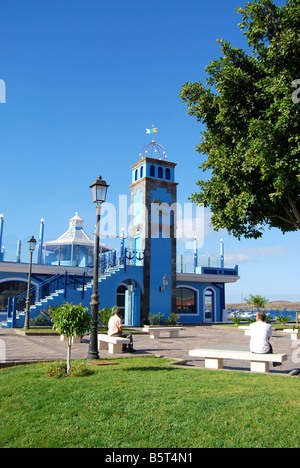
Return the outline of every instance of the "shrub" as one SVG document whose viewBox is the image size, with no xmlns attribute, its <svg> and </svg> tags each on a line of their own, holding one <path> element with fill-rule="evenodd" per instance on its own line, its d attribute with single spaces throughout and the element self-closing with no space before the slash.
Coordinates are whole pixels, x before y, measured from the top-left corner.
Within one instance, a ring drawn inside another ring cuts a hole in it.
<svg viewBox="0 0 300 468">
<path fill-rule="evenodd" d="M 282 315 L 283 316 L 276 316 L 276 318 L 275 318 L 277 322 L 281 323 L 282 325 L 286 325 L 291 319 L 291 317 Z"/>
<path fill-rule="evenodd" d="M 178 323 L 179 317 L 176 313 L 172 313 L 164 320 L 164 324 L 167 325 L 177 325 Z"/>
<path fill-rule="evenodd" d="M 164 315 L 160 313 L 156 313 L 158 314 L 150 314 L 149 317 L 149 324 L 152 325 L 177 325 L 178 323 L 179 316 L 175 313 L 172 313 L 164 319 Z"/>
<path fill-rule="evenodd" d="M 44 373 L 45 376 L 51 378 L 61 378 L 66 376 L 67 374 L 67 366 L 65 362 L 60 361 L 58 362 L 53 362 L 46 366 Z"/>
<path fill-rule="evenodd" d="M 99 319 L 101 324 L 107 327 L 108 325 L 109 319 L 113 316 L 117 306 L 115 306 L 111 308 L 104 307 L 99 313 Z"/>
<path fill-rule="evenodd" d="M 150 314 L 149 317 L 149 321 L 150 325 L 159 325 L 163 324 L 163 321 L 164 315 L 160 313 L 156 313 L 158 314 Z"/>
<path fill-rule="evenodd" d="M 243 319 L 240 317 L 235 317 L 233 318 L 229 318 L 229 320 L 233 322 L 237 327 Z"/>
<path fill-rule="evenodd" d="M 71 377 L 83 377 L 88 376 L 92 374 L 92 372 L 86 364 L 85 362 L 81 362 L 77 364 L 73 364 L 71 367 L 70 372 L 68 375 Z"/>
<path fill-rule="evenodd" d="M 52 378 L 63 378 L 68 376 L 71 377 L 82 377 L 87 376 L 92 374 L 92 371 L 87 367 L 86 363 L 82 362 L 73 364 L 70 368 L 69 373 L 67 371 L 67 363 L 61 361 L 57 361 L 51 363 L 45 367 L 44 372 L 45 377 Z"/>
<path fill-rule="evenodd" d="M 33 326 L 52 326 L 53 324 L 53 323 L 50 317 L 42 310 L 39 316 L 36 317 L 32 319 L 30 319 L 30 325 Z"/>
</svg>

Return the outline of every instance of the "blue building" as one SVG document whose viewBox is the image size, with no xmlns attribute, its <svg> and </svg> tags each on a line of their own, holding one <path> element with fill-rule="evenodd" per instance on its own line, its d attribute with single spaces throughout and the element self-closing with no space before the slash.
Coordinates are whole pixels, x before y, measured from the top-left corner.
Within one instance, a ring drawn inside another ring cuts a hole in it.
<svg viewBox="0 0 300 468">
<path fill-rule="evenodd" d="M 222 322 L 225 305 L 225 284 L 238 281 L 238 267 L 228 268 L 224 267 L 224 246 L 222 241 L 220 254 L 217 265 L 201 264 L 196 246 L 193 255 L 193 267 L 187 270 L 182 263 L 178 265 L 176 232 L 177 218 L 177 197 L 176 164 L 168 161 L 164 149 L 154 141 L 144 148 L 138 160 L 131 168 L 131 180 L 130 191 L 131 203 L 129 240 L 126 246 L 124 237 L 120 239 L 120 252 L 101 243 L 100 250 L 99 293 L 100 299 L 100 308 L 118 305 L 122 310 L 125 325 L 140 326 L 148 322 L 150 315 L 159 313 L 169 316 L 173 311 L 179 315 L 181 323 Z M 83 221 L 77 214 L 69 221 L 69 229 L 55 241 L 44 242 L 44 219 L 41 224 L 36 260 L 32 267 L 32 281 L 30 318 L 37 316 L 50 305 L 54 307 L 64 302 L 81 303 L 88 308 L 91 299 L 94 249 L 93 240 L 83 231 Z M 4 216 L 0 215 L 0 320 L 3 327 L 23 327 L 28 271 L 28 264 L 21 262 L 20 256 L 16 262 L 5 262 L 2 244 L 3 236 Z"/>
</svg>

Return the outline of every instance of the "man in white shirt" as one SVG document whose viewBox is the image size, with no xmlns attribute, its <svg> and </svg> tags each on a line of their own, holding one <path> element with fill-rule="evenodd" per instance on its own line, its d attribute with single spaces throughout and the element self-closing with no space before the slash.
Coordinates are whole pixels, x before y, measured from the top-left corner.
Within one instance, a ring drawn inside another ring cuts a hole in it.
<svg viewBox="0 0 300 468">
<path fill-rule="evenodd" d="M 265 322 L 266 316 L 263 312 L 259 312 L 256 316 L 256 322 L 251 324 L 249 329 L 249 333 L 251 338 L 250 344 L 250 348 L 251 352 L 258 354 L 267 354 L 272 353 L 272 349 L 271 345 L 269 341 L 272 336 L 272 329 L 271 325 L 270 325 Z"/>
<path fill-rule="evenodd" d="M 119 309 L 116 309 L 113 316 L 109 319 L 108 328 L 108 336 L 117 336 L 125 338 L 128 338 L 131 342 L 127 345 L 123 345 L 123 352 L 136 352 L 133 348 L 133 341 L 132 334 L 128 333 L 124 333 L 122 330 L 122 321 L 119 315 L 120 311 Z"/>
<path fill-rule="evenodd" d="M 252 353 L 259 354 L 273 354 L 273 350 L 272 346 L 269 341 L 272 336 L 272 329 L 271 325 L 270 325 L 265 322 L 267 316 L 263 312 L 259 312 L 256 316 L 256 322 L 251 324 L 249 328 L 249 333 L 251 338 L 250 343 L 250 349 Z M 273 365 L 274 367 L 282 365 L 281 363 L 274 362 Z"/>
</svg>

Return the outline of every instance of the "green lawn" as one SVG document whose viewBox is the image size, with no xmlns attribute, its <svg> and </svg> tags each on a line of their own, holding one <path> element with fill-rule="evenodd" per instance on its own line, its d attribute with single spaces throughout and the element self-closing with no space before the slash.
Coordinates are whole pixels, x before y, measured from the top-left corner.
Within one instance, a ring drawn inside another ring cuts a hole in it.
<svg viewBox="0 0 300 468">
<path fill-rule="evenodd" d="M 130 357 L 115 360 L 119 365 L 109 366 L 90 366 L 93 371 L 91 376 L 56 379 L 44 377 L 43 371 L 45 364 L 21 366 L 0 370 L 0 447 L 94 447 L 117 448 L 178 448 L 213 447 L 299 447 L 300 419 L 300 378 L 271 375 L 259 375 L 246 372 L 216 371 L 177 368 L 169 365 L 166 359 L 152 357 Z"/>
</svg>

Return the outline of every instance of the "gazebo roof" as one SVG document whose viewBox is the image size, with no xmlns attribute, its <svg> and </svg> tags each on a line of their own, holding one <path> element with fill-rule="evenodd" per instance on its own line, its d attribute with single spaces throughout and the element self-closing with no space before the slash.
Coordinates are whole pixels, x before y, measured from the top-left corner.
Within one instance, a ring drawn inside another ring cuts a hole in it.
<svg viewBox="0 0 300 468">
<path fill-rule="evenodd" d="M 54 247 L 66 245 L 72 245 L 87 246 L 94 247 L 94 240 L 90 238 L 88 234 L 84 231 L 83 226 L 83 220 L 79 217 L 77 211 L 74 216 L 69 222 L 69 229 L 62 235 L 56 240 L 45 242 L 44 241 L 44 245 L 48 247 Z M 114 249 L 104 244 L 100 244 L 100 249 L 103 252 L 112 251 L 116 249 Z"/>
</svg>

